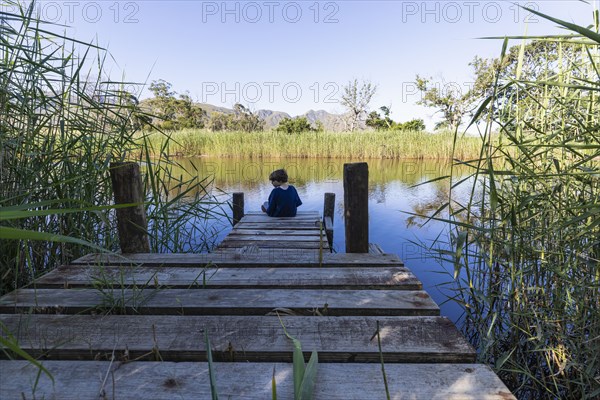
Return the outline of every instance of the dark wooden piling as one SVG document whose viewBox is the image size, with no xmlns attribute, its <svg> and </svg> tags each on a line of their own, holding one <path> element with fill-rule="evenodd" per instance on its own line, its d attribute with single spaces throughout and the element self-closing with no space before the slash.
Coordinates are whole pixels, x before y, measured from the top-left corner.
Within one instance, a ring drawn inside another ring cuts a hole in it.
<svg viewBox="0 0 600 400">
<path fill-rule="evenodd" d="M 117 162 L 110 165 L 110 173 L 114 195 L 115 204 L 136 204 L 130 207 L 120 208 L 116 209 L 117 222 L 121 253 L 149 253 L 150 249 L 147 231 L 147 222 L 144 205 L 144 194 L 139 165 L 133 162 Z"/>
<path fill-rule="evenodd" d="M 343 178 L 344 192 L 344 208 L 346 253 L 369 253 L 368 214 L 368 164 L 364 162 L 344 164 L 344 174 Z"/>
<path fill-rule="evenodd" d="M 232 201 L 233 215 L 233 225 L 235 226 L 244 216 L 244 192 L 234 192 Z"/>
<path fill-rule="evenodd" d="M 333 249 L 333 231 L 334 227 L 333 225 L 335 205 L 335 193 L 325 193 L 324 197 L 323 220 L 323 224 L 324 228 L 330 248 Z"/>
</svg>

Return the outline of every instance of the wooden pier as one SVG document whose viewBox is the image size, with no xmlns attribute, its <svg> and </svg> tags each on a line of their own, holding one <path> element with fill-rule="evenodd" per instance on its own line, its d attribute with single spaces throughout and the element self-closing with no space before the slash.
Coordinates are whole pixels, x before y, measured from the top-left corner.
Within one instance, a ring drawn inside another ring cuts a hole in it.
<svg viewBox="0 0 600 400">
<path fill-rule="evenodd" d="M 138 252 L 129 254 L 90 254 L 36 279 L 29 287 L 19 289 L 0 298 L 1 336 L 40 361 L 51 377 L 32 363 L 4 348 L 0 355 L 0 399 L 211 399 L 211 374 L 220 399 L 271 399 L 274 381 L 279 400 L 294 399 L 292 358 L 294 346 L 286 332 L 300 341 L 306 361 L 314 350 L 319 360 L 313 399 L 386 399 L 386 385 L 391 399 L 515 399 L 489 367 L 475 362 L 475 352 L 451 321 L 444 317 L 422 285 L 396 255 L 383 253 L 377 246 L 368 246 L 368 232 L 363 225 L 345 229 L 353 241 L 344 254 L 331 253 L 333 197 L 326 194 L 323 219 L 318 212 L 303 212 L 292 218 L 271 218 L 261 214 L 243 214 L 243 196 L 234 195 L 234 228 L 212 254 L 146 254 L 147 238 L 140 226 L 146 220 L 139 206 L 119 224 L 121 246 Z M 348 205 L 345 209 L 347 220 L 368 222 L 367 214 Z M 116 202 L 133 203 L 129 197 Z M 210 339 L 210 353 L 205 338 Z"/>
<path fill-rule="evenodd" d="M 244 216 L 213 254 L 165 254 L 89 255 L 38 278 L 31 287 L 20 289 L 0 299 L 0 320 L 28 353 L 39 359 L 52 375 L 54 383 L 43 373 L 38 376 L 38 369 L 25 360 L 0 360 L 0 399 L 42 398 L 47 399 L 211 398 L 204 332 L 210 338 L 219 398 L 271 399 L 271 383 L 274 375 L 279 399 L 293 399 L 292 359 L 293 345 L 281 327 L 300 340 L 307 358 L 316 349 L 319 360 L 314 399 L 385 399 L 385 389 L 380 360 L 382 355 L 391 399 L 509 399 L 513 396 L 487 366 L 475 363 L 475 352 L 449 320 L 439 315 L 439 308 L 397 256 L 390 254 L 330 254 L 318 213 L 304 213 L 295 218 L 271 218 L 252 214 Z M 381 356 L 377 344 L 377 323 L 382 345 Z"/>
</svg>

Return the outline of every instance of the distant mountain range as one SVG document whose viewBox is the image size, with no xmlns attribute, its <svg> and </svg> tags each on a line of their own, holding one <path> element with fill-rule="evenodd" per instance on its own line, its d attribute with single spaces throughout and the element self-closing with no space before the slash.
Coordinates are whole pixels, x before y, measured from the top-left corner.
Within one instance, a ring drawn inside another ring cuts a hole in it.
<svg viewBox="0 0 600 400">
<path fill-rule="evenodd" d="M 311 110 L 297 117 L 305 117 L 312 126 L 316 128 L 318 120 L 326 131 L 342 131 L 346 129 L 346 125 L 345 121 L 347 116 L 344 114 L 333 114 L 323 110 Z M 281 111 L 265 110 L 261 109 L 254 112 L 260 118 L 265 121 L 265 125 L 266 129 L 271 129 L 277 127 L 281 120 L 285 118 L 294 118 L 290 114 Z M 197 104 L 209 115 L 213 112 L 228 114 L 233 114 L 235 110 L 204 103 Z M 360 124 L 359 128 L 364 128 L 364 121 Z"/>
</svg>

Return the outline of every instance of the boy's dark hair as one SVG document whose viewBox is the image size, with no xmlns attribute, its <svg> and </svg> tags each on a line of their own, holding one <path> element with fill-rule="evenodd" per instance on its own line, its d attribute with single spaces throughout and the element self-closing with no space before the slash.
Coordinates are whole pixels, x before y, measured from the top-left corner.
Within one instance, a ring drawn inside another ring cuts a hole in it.
<svg viewBox="0 0 600 400">
<path fill-rule="evenodd" d="M 272 181 L 276 180 L 283 183 L 288 181 L 288 175 L 285 169 L 279 169 L 272 172 L 269 177 L 269 180 Z"/>
</svg>

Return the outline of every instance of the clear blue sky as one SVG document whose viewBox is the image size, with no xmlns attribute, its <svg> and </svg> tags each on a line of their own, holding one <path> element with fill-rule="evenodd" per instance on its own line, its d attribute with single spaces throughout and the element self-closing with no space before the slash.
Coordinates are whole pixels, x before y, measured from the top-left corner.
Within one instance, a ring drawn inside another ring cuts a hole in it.
<svg viewBox="0 0 600 400">
<path fill-rule="evenodd" d="M 371 108 L 391 104 L 394 118 L 402 121 L 422 117 L 430 128 L 433 124 L 433 110 L 415 105 L 419 98 L 413 84 L 416 73 L 455 83 L 466 88 L 472 79 L 469 63 L 475 55 L 491 57 L 499 55 L 502 41 L 478 40 L 482 36 L 521 35 L 528 19 L 528 34 L 547 34 L 559 31 L 554 25 L 517 8 L 513 3 L 502 1 L 340 1 L 170 1 L 164 0 L 122 1 L 44 1 L 38 4 L 43 18 L 71 26 L 70 34 L 83 41 L 96 41 L 108 48 L 115 61 L 111 63 L 111 78 L 150 83 L 157 78 L 173 83 L 173 89 L 180 93 L 188 91 L 194 100 L 230 107 L 238 101 L 256 110 L 264 108 L 283 111 L 296 115 L 315 108 L 337 113 L 344 110 L 336 101 L 344 85 L 352 78 L 367 79 L 379 86 Z M 586 25 L 592 23 L 592 5 L 573 0 L 518 2 L 562 19 Z M 146 89 L 141 97 L 150 96 Z"/>
</svg>

